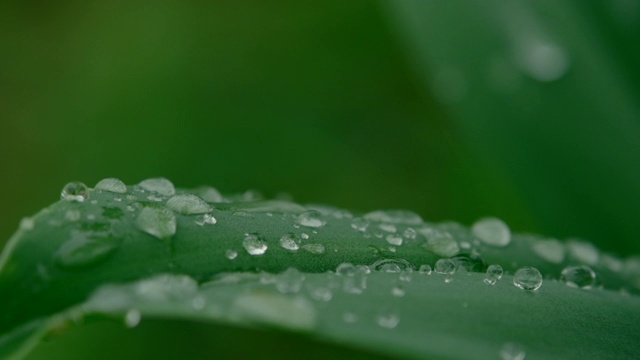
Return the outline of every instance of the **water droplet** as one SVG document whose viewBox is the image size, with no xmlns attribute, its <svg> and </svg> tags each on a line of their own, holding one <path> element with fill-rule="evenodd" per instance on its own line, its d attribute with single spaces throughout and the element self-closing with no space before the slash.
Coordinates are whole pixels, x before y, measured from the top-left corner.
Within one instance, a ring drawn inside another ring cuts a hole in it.
<svg viewBox="0 0 640 360">
<path fill-rule="evenodd" d="M 217 203 L 224 202 L 225 200 L 218 190 L 212 187 L 208 186 L 202 186 L 194 189 L 194 193 L 201 198 L 207 202 Z"/>
<path fill-rule="evenodd" d="M 358 317 L 355 313 L 351 312 L 344 312 L 342 316 L 343 321 L 346 323 L 352 324 L 357 322 L 358 321 Z"/>
<path fill-rule="evenodd" d="M 566 244 L 569 252 L 571 256 L 575 259 L 588 265 L 593 266 L 597 264 L 600 255 L 597 249 L 591 244 L 587 242 L 576 240 L 569 240 Z"/>
<path fill-rule="evenodd" d="M 393 224 L 387 223 L 383 223 L 379 225 L 379 228 L 385 232 L 394 233 L 397 231 L 397 227 Z"/>
<path fill-rule="evenodd" d="M 171 196 L 175 195 L 175 188 L 172 182 L 167 179 L 163 178 L 151 178 L 143 181 L 139 183 L 139 186 L 148 191 L 155 192 L 164 196 Z"/>
<path fill-rule="evenodd" d="M 313 287 L 309 292 L 310 296 L 315 300 L 327 302 L 331 300 L 333 295 L 333 293 L 330 288 L 326 287 Z"/>
<path fill-rule="evenodd" d="M 543 281 L 541 273 L 537 269 L 533 267 L 524 267 L 517 270 L 513 278 L 513 284 L 518 287 L 524 290 L 533 291 L 538 290 L 541 286 Z"/>
<path fill-rule="evenodd" d="M 356 230 L 362 232 L 366 232 L 368 225 L 369 227 L 369 223 L 366 219 L 362 218 L 354 218 L 351 223 L 351 227 Z"/>
<path fill-rule="evenodd" d="M 184 214 L 200 214 L 207 213 L 212 211 L 212 207 L 203 200 L 195 195 L 187 194 L 180 194 L 172 197 L 168 200 L 166 204 L 168 208 L 174 211 Z"/>
<path fill-rule="evenodd" d="M 81 213 L 79 210 L 75 209 L 70 209 L 65 212 L 65 219 L 70 222 L 75 222 L 80 220 L 81 218 Z"/>
<path fill-rule="evenodd" d="M 243 246 L 247 252 L 251 255 L 262 255 L 266 252 L 268 248 L 267 244 L 264 240 L 259 234 L 255 233 L 246 233 L 243 242 Z"/>
<path fill-rule="evenodd" d="M 300 237 L 305 240 L 309 239 L 309 235 L 305 233 L 301 233 Z"/>
<path fill-rule="evenodd" d="M 165 209 L 158 209 L 149 207 L 145 207 L 139 214 L 135 221 L 136 226 L 141 230 L 160 239 L 168 238 L 176 234 L 176 219 L 174 214 L 171 210 Z"/>
<path fill-rule="evenodd" d="M 88 196 L 89 191 L 88 187 L 84 184 L 80 182 L 70 182 L 64 186 L 61 192 L 61 199 L 74 202 L 83 202 Z"/>
<path fill-rule="evenodd" d="M 261 292 L 253 292 L 246 294 L 242 294 L 234 299 L 232 306 L 229 310 L 228 317 L 251 323 L 268 325 L 306 331 L 314 329 L 316 325 L 317 314 L 314 304 L 305 298 L 300 296 L 283 295 L 279 293 Z"/>
<path fill-rule="evenodd" d="M 427 264 L 424 264 L 420 266 L 418 272 L 423 275 L 430 275 L 432 271 L 432 270 L 431 266 Z"/>
<path fill-rule="evenodd" d="M 201 215 L 196 217 L 195 222 L 196 224 L 200 226 L 204 226 L 206 224 L 213 225 L 217 223 L 217 220 L 213 215 L 209 214 L 203 214 Z"/>
<path fill-rule="evenodd" d="M 339 264 L 335 271 L 337 275 L 348 276 L 353 276 L 355 273 L 355 267 L 353 264 L 349 263 L 343 263 Z"/>
<path fill-rule="evenodd" d="M 228 249 L 225 253 L 226 258 L 230 260 L 234 260 L 237 256 L 238 255 L 237 251 L 230 249 Z"/>
<path fill-rule="evenodd" d="M 474 236 L 475 236 L 485 243 L 489 245 L 501 247 L 508 245 L 511 240 L 511 233 L 509 228 L 506 223 L 499 219 L 491 217 L 481 219 L 474 223 L 471 229 Z"/>
<path fill-rule="evenodd" d="M 93 201 L 92 199 L 90 203 L 93 205 L 95 205 L 99 202 L 98 201 L 94 199 Z"/>
<path fill-rule="evenodd" d="M 540 239 L 542 240 L 537 240 L 533 243 L 532 248 L 534 252 L 544 259 L 552 263 L 556 264 L 563 263 L 565 256 L 565 249 L 563 244 L 559 241 L 555 239 L 544 240 Z"/>
<path fill-rule="evenodd" d="M 115 193 L 126 193 L 127 189 L 126 185 L 120 180 L 116 178 L 107 178 L 98 182 L 95 186 L 95 190 L 102 190 Z"/>
<path fill-rule="evenodd" d="M 524 348 L 520 345 L 516 343 L 508 342 L 503 345 L 499 351 L 499 355 L 501 360 L 524 360 L 526 355 Z"/>
<path fill-rule="evenodd" d="M 135 309 L 128 310 L 125 316 L 125 323 L 127 327 L 131 328 L 135 327 L 140 323 L 141 319 L 141 314 L 139 310 Z"/>
<path fill-rule="evenodd" d="M 476 253 L 472 253 L 470 254 L 458 255 L 451 258 L 451 259 L 456 265 L 456 271 L 479 272 L 483 272 L 487 267 L 487 265 L 482 257 L 481 257 Z"/>
<path fill-rule="evenodd" d="M 287 270 L 277 276 L 276 281 L 276 288 L 279 292 L 284 293 L 296 293 L 300 291 L 302 284 L 304 280 L 304 276 L 301 272 L 294 268 L 288 268 Z"/>
<path fill-rule="evenodd" d="M 398 297 L 402 297 L 405 295 L 405 291 L 403 287 L 400 285 L 396 285 L 398 286 L 393 287 L 391 292 L 393 296 Z"/>
<path fill-rule="evenodd" d="M 282 248 L 293 251 L 297 251 L 299 249 L 298 240 L 296 234 L 292 233 L 288 233 L 284 235 L 279 239 L 279 242 Z"/>
<path fill-rule="evenodd" d="M 326 222 L 323 217 L 323 216 L 319 211 L 315 210 L 308 210 L 299 215 L 297 219 L 297 224 L 307 227 L 316 228 L 324 226 Z"/>
<path fill-rule="evenodd" d="M 318 254 L 322 254 L 326 251 L 324 245 L 315 243 L 313 244 L 307 244 L 302 246 L 302 249 L 310 253 L 320 255 Z"/>
<path fill-rule="evenodd" d="M 19 225 L 19 228 L 25 231 L 28 231 L 33 229 L 35 223 L 33 219 L 28 217 L 24 217 L 26 218 L 22 218 Z"/>
<path fill-rule="evenodd" d="M 579 288 L 588 289 L 592 288 L 595 284 L 596 278 L 596 274 L 590 267 L 586 266 L 571 266 L 563 269 L 561 273 L 561 280 L 565 282 L 569 286 Z"/>
<path fill-rule="evenodd" d="M 425 242 L 422 247 L 431 252 L 437 255 L 445 257 L 450 257 L 456 255 L 460 250 L 459 246 L 450 233 L 429 228 L 423 228 L 418 231 L 427 238 L 426 244 Z"/>
<path fill-rule="evenodd" d="M 409 269 L 413 270 L 413 266 L 407 261 L 403 259 L 380 259 L 372 264 L 370 267 L 374 270 L 382 272 L 391 273 L 399 273 L 404 270 Z"/>
<path fill-rule="evenodd" d="M 488 267 L 483 280 L 486 284 L 493 285 L 499 280 L 500 280 L 503 275 L 503 269 L 500 265 L 494 264 Z"/>
<path fill-rule="evenodd" d="M 389 244 L 397 246 L 401 246 L 403 243 L 403 239 L 400 235 L 394 234 L 389 234 L 388 236 L 387 234 L 386 240 Z"/>
<path fill-rule="evenodd" d="M 391 329 L 395 328 L 399 323 L 400 322 L 400 318 L 396 313 L 392 312 L 387 312 L 377 316 L 376 319 L 377 324 L 382 328 Z"/>
<path fill-rule="evenodd" d="M 403 233 L 403 236 L 408 239 L 415 239 L 417 235 L 417 233 L 415 229 L 408 227 L 410 228 L 405 229 Z"/>
<path fill-rule="evenodd" d="M 119 247 L 119 241 L 115 238 L 104 236 L 88 236 L 86 233 L 78 231 L 72 231 L 70 239 L 63 243 L 55 255 L 56 264 L 65 269 L 71 269 L 82 268 L 96 264 L 105 260 Z"/>
<path fill-rule="evenodd" d="M 456 269 L 456 265 L 454 261 L 450 259 L 446 258 L 442 258 L 444 259 L 439 259 L 435 264 L 434 271 L 437 273 L 447 275 L 451 275 L 455 273 Z"/>
<path fill-rule="evenodd" d="M 380 210 L 376 211 L 370 212 L 364 215 L 364 219 L 371 221 L 385 223 L 403 224 L 410 225 L 414 225 L 421 224 L 423 221 L 421 217 L 417 214 L 413 212 L 405 210 Z"/>
<path fill-rule="evenodd" d="M 414 270 L 411 268 L 407 268 L 401 272 L 399 276 L 399 280 L 405 282 L 410 282 L 412 278 L 412 275 Z"/>
</svg>

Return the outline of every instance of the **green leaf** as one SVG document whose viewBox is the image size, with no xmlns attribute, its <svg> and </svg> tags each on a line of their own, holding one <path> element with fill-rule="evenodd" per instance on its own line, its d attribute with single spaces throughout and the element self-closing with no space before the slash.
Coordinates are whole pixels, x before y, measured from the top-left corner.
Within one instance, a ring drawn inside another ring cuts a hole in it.
<svg viewBox="0 0 640 360">
<path fill-rule="evenodd" d="M 59 201 L 32 218 L 24 220 L 0 258 L 0 356 L 20 358 L 46 334 L 56 334 L 87 319 L 117 318 L 132 327 L 148 318 L 202 321 L 294 333 L 322 342 L 339 344 L 396 357 L 415 358 L 496 358 L 504 346 L 523 350 L 532 358 L 614 358 L 629 357 L 639 350 L 632 330 L 639 320 L 640 267 L 636 258 L 624 260 L 604 255 L 587 243 L 566 243 L 525 235 L 513 235 L 495 220 L 477 222 L 473 232 L 457 223 L 429 224 L 409 211 L 376 211 L 357 217 L 347 211 L 323 206 L 304 206 L 287 201 L 229 198 L 198 188 L 194 194 L 157 185 L 151 187 L 145 182 L 118 192 L 76 186 Z M 571 288 L 556 280 L 567 265 L 589 264 L 598 276 L 592 290 Z M 512 285 L 515 271 L 522 266 L 536 266 L 546 278 L 538 291 L 526 291 Z M 417 271 L 423 265 L 434 267 L 441 257 L 449 258 L 458 272 L 447 275 Z M 507 274 L 493 286 L 483 281 L 488 264 L 500 264 Z"/>
</svg>

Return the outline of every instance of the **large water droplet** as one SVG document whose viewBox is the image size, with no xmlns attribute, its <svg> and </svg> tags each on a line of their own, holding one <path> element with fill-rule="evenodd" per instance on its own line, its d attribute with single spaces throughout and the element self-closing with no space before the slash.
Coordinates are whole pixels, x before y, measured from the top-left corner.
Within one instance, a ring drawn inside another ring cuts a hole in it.
<svg viewBox="0 0 640 360">
<path fill-rule="evenodd" d="M 368 225 L 369 227 L 369 223 L 366 219 L 362 218 L 354 218 L 351 223 L 351 227 L 356 230 L 362 232 L 366 232 Z"/>
<path fill-rule="evenodd" d="M 501 360 L 524 360 L 526 355 L 524 348 L 520 345 L 512 342 L 508 342 L 503 345 L 499 351 L 499 355 Z"/>
<path fill-rule="evenodd" d="M 439 259 L 435 264 L 434 271 L 437 273 L 447 275 L 451 275 L 455 273 L 456 269 L 456 264 L 452 259 L 442 258 L 444 259 Z"/>
<path fill-rule="evenodd" d="M 284 235 L 279 239 L 280 246 L 285 249 L 293 251 L 297 251 L 299 248 L 297 235 L 293 233 L 288 233 Z"/>
<path fill-rule="evenodd" d="M 248 233 L 244 235 L 243 246 L 247 252 L 251 255 L 263 255 L 267 251 L 268 247 L 267 243 L 264 240 L 259 234 L 255 233 Z"/>
<path fill-rule="evenodd" d="M 95 186 L 95 190 L 102 190 L 115 193 L 126 193 L 127 189 L 126 185 L 120 180 L 116 178 L 107 178 L 98 182 Z"/>
<path fill-rule="evenodd" d="M 73 231 L 69 240 L 62 244 L 55 255 L 56 262 L 60 267 L 68 269 L 82 268 L 96 264 L 105 260 L 118 248 L 120 242 L 115 238 L 104 236 L 88 236 L 85 232 Z"/>
<path fill-rule="evenodd" d="M 61 192 L 61 199 L 74 202 L 83 202 L 88 196 L 89 190 L 87 186 L 81 182 L 70 182 L 64 186 Z"/>
<path fill-rule="evenodd" d="M 586 289 L 590 289 L 595 285 L 596 279 L 596 274 L 590 267 L 586 266 L 571 266 L 563 269 L 561 273 L 561 280 L 565 282 L 568 286 Z"/>
<path fill-rule="evenodd" d="M 423 222 L 422 218 L 417 214 L 413 212 L 406 210 L 380 210 L 376 211 L 370 212 L 364 215 L 364 219 L 371 221 L 379 222 L 384 223 L 390 223 L 411 225 L 415 225 L 420 224 Z"/>
<path fill-rule="evenodd" d="M 503 275 L 503 269 L 500 265 L 494 264 L 488 267 L 483 280 L 486 284 L 493 285 L 499 280 L 500 280 Z"/>
<path fill-rule="evenodd" d="M 146 207 L 139 214 L 135 221 L 136 226 L 141 230 L 160 239 L 168 238 L 172 236 L 176 233 L 176 219 L 174 214 L 171 210 L 163 208 L 161 209 Z"/>
<path fill-rule="evenodd" d="M 393 329 L 394 328 L 398 325 L 400 321 L 400 317 L 394 312 L 386 312 L 381 314 L 376 317 L 376 321 L 379 326 L 383 328 L 389 329 Z"/>
<path fill-rule="evenodd" d="M 565 249 L 563 244 L 559 241 L 555 239 L 551 239 L 547 240 L 537 240 L 533 243 L 532 248 L 534 252 L 544 259 L 552 263 L 556 264 L 563 263 L 565 256 Z"/>
<path fill-rule="evenodd" d="M 587 242 L 576 240 L 569 240 L 566 244 L 570 255 L 575 259 L 588 265 L 593 266 L 597 264 L 600 256 L 599 251 L 591 244 Z"/>
<path fill-rule="evenodd" d="M 418 231 L 428 239 L 422 246 L 427 250 L 437 255 L 445 257 L 450 257 L 456 255 L 460 250 L 458 243 L 453 238 L 450 233 L 429 228 L 423 228 Z"/>
<path fill-rule="evenodd" d="M 139 183 L 139 186 L 148 191 L 155 192 L 164 196 L 173 196 L 175 193 L 175 188 L 172 182 L 167 179 L 163 178 L 150 178 L 152 179 L 147 179 Z"/>
<path fill-rule="evenodd" d="M 319 211 L 315 210 L 308 210 L 299 215 L 297 219 L 297 224 L 307 227 L 318 228 L 324 226 L 326 223 L 323 216 Z"/>
<path fill-rule="evenodd" d="M 524 290 L 533 291 L 538 290 L 541 286 L 543 281 L 541 273 L 536 268 L 532 267 L 524 267 L 517 270 L 513 278 L 513 284 L 518 287 Z"/>
<path fill-rule="evenodd" d="M 430 275 L 432 271 L 432 270 L 431 266 L 427 264 L 424 264 L 419 267 L 418 272 L 423 275 Z"/>
<path fill-rule="evenodd" d="M 509 228 L 506 223 L 499 219 L 491 217 L 481 219 L 474 223 L 471 229 L 472 233 L 483 242 L 489 245 L 501 247 L 508 245 L 511 240 L 511 233 Z"/>
<path fill-rule="evenodd" d="M 479 272 L 485 271 L 487 265 L 482 257 L 481 257 L 476 253 L 469 254 L 464 254 L 455 256 L 450 259 L 456 264 L 456 271 Z"/>
<path fill-rule="evenodd" d="M 194 195 L 188 194 L 180 194 L 172 197 L 168 200 L 166 204 L 168 208 L 174 211 L 184 214 L 200 214 L 207 213 L 212 211 L 212 207 L 208 204 L 202 199 Z"/>
</svg>

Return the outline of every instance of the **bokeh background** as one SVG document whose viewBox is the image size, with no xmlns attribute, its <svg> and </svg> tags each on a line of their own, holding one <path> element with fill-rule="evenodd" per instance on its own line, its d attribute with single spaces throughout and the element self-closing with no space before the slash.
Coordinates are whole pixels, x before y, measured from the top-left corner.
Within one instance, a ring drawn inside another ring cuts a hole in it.
<svg viewBox="0 0 640 360">
<path fill-rule="evenodd" d="M 430 221 L 457 220 L 467 225 L 487 214 L 503 218 L 514 231 L 540 233 L 556 238 L 579 237 L 589 240 L 605 251 L 624 256 L 640 252 L 640 14 L 639 0 L 439 1 L 403 0 L 391 1 L 201 1 L 133 0 L 56 2 L 31 0 L 0 2 L 0 187 L 3 191 L 0 224 L 0 243 L 9 238 L 22 218 L 57 200 L 63 184 L 76 179 L 91 186 L 104 177 L 117 177 L 129 183 L 164 175 L 181 188 L 209 184 L 226 193 L 257 189 L 269 197 L 285 192 L 301 203 L 326 203 L 358 211 L 386 208 L 410 208 Z"/>
</svg>

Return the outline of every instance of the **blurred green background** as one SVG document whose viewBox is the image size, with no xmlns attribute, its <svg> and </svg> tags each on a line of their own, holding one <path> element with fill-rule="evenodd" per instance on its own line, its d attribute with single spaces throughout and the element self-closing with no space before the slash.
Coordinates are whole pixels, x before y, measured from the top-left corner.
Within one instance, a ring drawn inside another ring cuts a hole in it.
<svg viewBox="0 0 640 360">
<path fill-rule="evenodd" d="M 165 176 L 182 188 L 209 184 L 226 193 L 257 189 L 272 197 L 284 191 L 300 202 L 326 203 L 358 211 L 386 208 L 411 208 L 429 221 L 457 220 L 467 225 L 487 214 L 503 218 L 513 230 L 563 238 L 575 236 L 588 239 L 606 251 L 623 256 L 640 252 L 640 101 L 640 0 L 440 1 L 401 0 L 395 1 L 216 2 L 206 1 L 83 1 L 49 2 L 34 0 L 0 2 L 0 189 L 4 190 L 0 222 L 0 244 L 11 236 L 21 219 L 58 200 L 62 185 L 76 179 L 91 186 L 104 177 L 117 177 L 130 184 L 154 176 Z M 71 345 L 56 345 L 62 359 L 69 355 L 67 347 L 83 350 L 74 341 L 91 344 L 92 330 L 107 344 L 120 342 L 114 332 L 89 329 L 71 336 Z M 124 348 L 154 343 L 155 356 L 173 354 L 158 343 L 153 324 L 142 326 L 141 337 Z M 57 351 L 44 345 L 34 358 L 54 358 Z M 257 336 L 249 331 L 234 337 Z M 175 331 L 175 324 L 161 331 Z"/>
<path fill-rule="evenodd" d="M 0 221 L 0 239 L 8 239 L 21 218 L 57 200 L 62 185 L 76 179 L 91 186 L 104 177 L 117 177 L 131 184 L 152 176 L 165 176 L 182 188 L 209 184 L 226 193 L 257 189 L 270 197 L 284 191 L 300 202 L 321 202 L 360 211 L 382 208 L 408 208 L 435 222 L 450 219 L 469 224 L 481 216 L 492 215 L 505 219 L 515 231 L 533 232 L 561 238 L 576 236 L 593 241 L 601 248 L 621 255 L 639 251 L 640 215 L 640 2 L 633 0 L 597 1 L 425 1 L 221 2 L 191 1 L 71 1 L 60 3 L 31 0 L 0 3 L 0 143 L 4 204 Z"/>
</svg>

